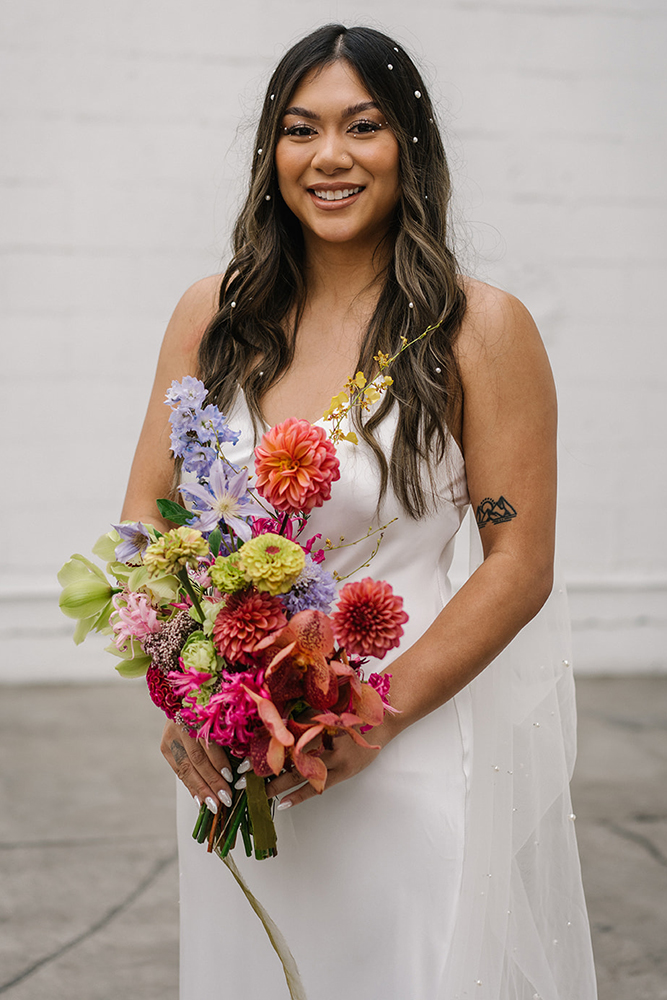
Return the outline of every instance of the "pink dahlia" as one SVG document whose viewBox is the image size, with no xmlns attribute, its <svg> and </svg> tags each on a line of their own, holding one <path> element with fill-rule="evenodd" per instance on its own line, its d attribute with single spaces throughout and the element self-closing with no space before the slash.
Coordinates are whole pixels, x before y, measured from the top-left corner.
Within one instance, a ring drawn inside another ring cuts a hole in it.
<svg viewBox="0 0 667 1000">
<path fill-rule="evenodd" d="M 348 654 L 383 658 L 390 649 L 398 646 L 403 632 L 402 626 L 409 618 L 403 610 L 403 599 L 394 594 L 391 587 L 386 581 L 376 581 L 367 577 L 361 581 L 346 584 L 339 593 L 337 610 L 331 617 L 335 637 Z"/>
<path fill-rule="evenodd" d="M 255 450 L 256 489 L 276 510 L 293 514 L 302 511 L 308 512 L 330 498 L 332 482 L 340 478 L 339 463 L 333 445 L 322 428 L 311 424 L 307 421 L 291 417 L 266 433 Z"/>
<path fill-rule="evenodd" d="M 169 719 L 173 719 L 181 707 L 181 699 L 177 696 L 165 674 L 158 667 L 151 665 L 148 669 L 146 675 L 147 684 L 150 696 L 155 705 L 163 711 Z"/>
<path fill-rule="evenodd" d="M 279 599 L 265 592 L 243 591 L 228 597 L 225 604 L 216 617 L 213 629 L 213 641 L 220 654 L 229 662 L 253 665 L 252 654 L 256 645 L 270 633 L 287 625 L 287 619 Z"/>
</svg>

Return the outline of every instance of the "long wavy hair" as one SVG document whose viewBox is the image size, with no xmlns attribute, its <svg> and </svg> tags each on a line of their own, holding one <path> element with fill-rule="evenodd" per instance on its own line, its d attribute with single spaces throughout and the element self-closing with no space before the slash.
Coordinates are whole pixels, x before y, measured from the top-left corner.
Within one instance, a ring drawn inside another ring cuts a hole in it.
<svg viewBox="0 0 667 1000">
<path fill-rule="evenodd" d="M 461 407 L 461 384 L 453 346 L 467 305 L 449 238 L 450 175 L 434 111 L 423 80 L 409 56 L 393 40 L 375 29 L 332 24 L 321 27 L 294 45 L 282 59 L 271 77 L 258 124 L 248 194 L 233 231 L 234 253 L 221 282 L 219 308 L 202 339 L 199 352 L 200 376 L 209 388 L 209 400 L 228 410 L 241 385 L 257 432 L 261 424 L 261 396 L 288 370 L 293 358 L 296 333 L 306 299 L 304 276 L 304 242 L 300 224 L 279 194 L 275 164 L 275 150 L 285 112 L 294 91 L 307 73 L 344 58 L 354 69 L 393 130 L 399 146 L 400 198 L 389 235 L 394 248 L 384 274 L 379 298 L 362 342 L 357 368 L 369 376 L 378 371 L 374 358 L 381 351 L 391 356 L 400 348 L 403 337 L 412 340 L 429 326 L 438 325 L 429 335 L 402 353 L 392 366 L 393 387 L 371 413 L 353 415 L 357 430 L 376 456 L 381 476 L 380 500 L 390 483 L 406 513 L 418 519 L 434 508 L 434 470 L 445 456 L 450 424 Z M 393 406 L 399 410 L 389 462 L 373 434 Z"/>
</svg>

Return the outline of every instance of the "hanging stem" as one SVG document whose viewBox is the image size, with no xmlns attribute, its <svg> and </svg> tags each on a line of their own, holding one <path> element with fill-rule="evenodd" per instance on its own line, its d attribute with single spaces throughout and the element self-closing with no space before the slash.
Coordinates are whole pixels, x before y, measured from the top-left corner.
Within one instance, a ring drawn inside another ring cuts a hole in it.
<svg viewBox="0 0 667 1000">
<path fill-rule="evenodd" d="M 183 584 L 184 588 L 189 596 L 196 611 L 199 616 L 200 625 L 204 623 L 205 619 L 203 611 L 197 595 L 187 574 L 187 570 L 184 569 L 179 572 L 179 578 Z"/>
</svg>

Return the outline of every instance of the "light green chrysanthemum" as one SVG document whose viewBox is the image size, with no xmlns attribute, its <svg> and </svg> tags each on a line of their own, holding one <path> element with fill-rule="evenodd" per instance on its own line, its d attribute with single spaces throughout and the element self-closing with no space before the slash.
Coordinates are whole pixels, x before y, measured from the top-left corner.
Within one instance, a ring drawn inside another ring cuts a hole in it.
<svg viewBox="0 0 667 1000">
<path fill-rule="evenodd" d="M 208 554 L 208 546 L 200 531 L 185 526 L 181 526 L 171 530 L 147 547 L 143 556 L 144 565 L 147 569 L 150 577 L 155 577 L 167 574 L 175 574 L 187 566 L 196 567 L 198 559 Z"/>
<path fill-rule="evenodd" d="M 296 543 L 276 534 L 267 533 L 250 540 L 243 545 L 239 552 L 239 567 L 252 582 L 259 591 L 266 591 L 273 595 L 287 592 L 295 582 L 305 565 L 305 555 L 303 549 Z"/>
<path fill-rule="evenodd" d="M 227 556 L 219 556 L 209 570 L 209 574 L 213 583 L 222 593 L 229 594 L 235 593 L 248 586 L 250 580 L 238 566 L 240 552 L 234 552 Z"/>
</svg>

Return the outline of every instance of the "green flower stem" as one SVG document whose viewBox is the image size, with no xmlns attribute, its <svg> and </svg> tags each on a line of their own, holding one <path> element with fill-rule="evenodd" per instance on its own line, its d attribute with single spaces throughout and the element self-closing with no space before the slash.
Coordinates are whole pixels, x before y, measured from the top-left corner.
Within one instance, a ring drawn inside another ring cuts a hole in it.
<svg viewBox="0 0 667 1000">
<path fill-rule="evenodd" d="M 214 815 L 207 807 L 202 807 L 206 809 L 206 814 L 202 822 L 199 826 L 198 833 L 196 839 L 198 843 L 203 843 L 206 839 L 210 830 L 213 821 Z"/>
<path fill-rule="evenodd" d="M 285 513 L 283 521 L 279 531 L 279 535 L 284 536 L 285 532 L 289 519 L 289 512 Z"/>
<path fill-rule="evenodd" d="M 237 832 L 245 815 L 246 804 L 247 800 L 246 792 L 244 790 L 239 796 L 233 806 L 214 848 L 217 854 L 224 859 L 232 848 L 236 837 Z"/>
<path fill-rule="evenodd" d="M 194 829 L 193 828 L 192 838 L 198 840 L 199 834 L 207 813 L 209 812 L 208 807 L 203 803 L 200 808 L 200 809 Z"/>
<path fill-rule="evenodd" d="M 205 618 L 198 597 L 187 574 L 187 569 L 182 569 L 178 575 L 188 595 L 191 599 L 194 607 L 199 617 L 200 624 L 204 624 Z"/>
</svg>

